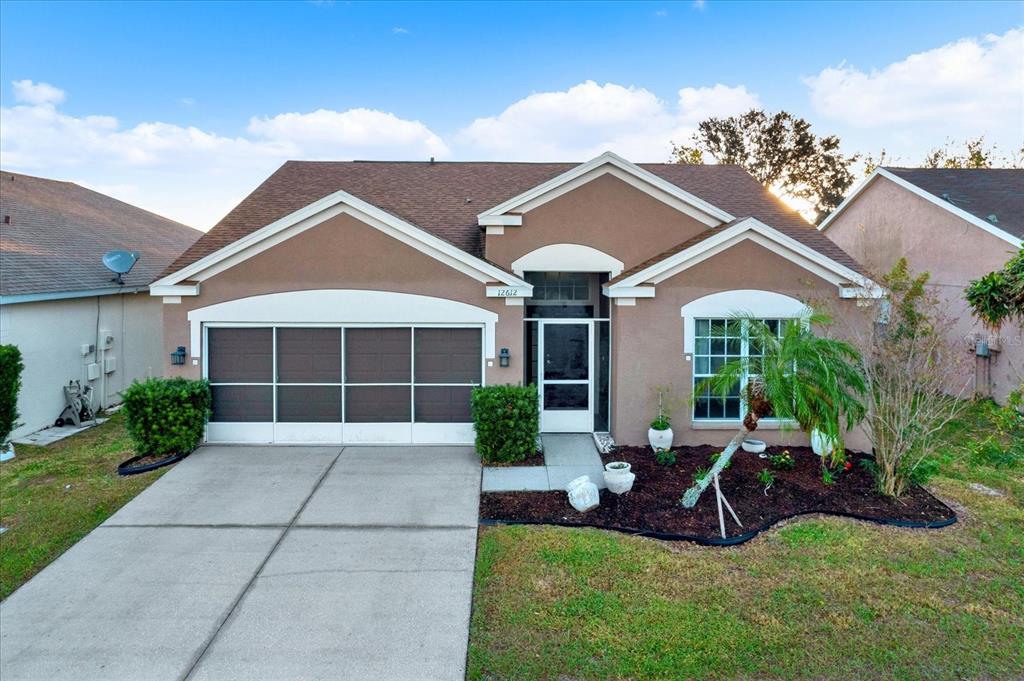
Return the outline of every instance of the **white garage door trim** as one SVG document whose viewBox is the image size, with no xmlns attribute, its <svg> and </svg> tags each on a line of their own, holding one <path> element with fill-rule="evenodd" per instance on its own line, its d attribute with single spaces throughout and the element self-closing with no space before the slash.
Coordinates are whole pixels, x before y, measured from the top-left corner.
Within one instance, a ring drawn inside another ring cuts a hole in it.
<svg viewBox="0 0 1024 681">
<path fill-rule="evenodd" d="M 190 340 L 193 359 L 200 356 L 203 324 L 210 322 L 241 322 L 267 326 L 333 324 L 395 325 L 432 324 L 451 326 L 461 324 L 483 324 L 485 330 L 483 342 L 485 356 L 491 360 L 496 356 L 495 328 L 498 318 L 496 313 L 467 303 L 429 296 L 383 291 L 351 289 L 316 289 L 252 296 L 215 304 L 190 311 L 187 315 L 190 325 Z"/>
</svg>

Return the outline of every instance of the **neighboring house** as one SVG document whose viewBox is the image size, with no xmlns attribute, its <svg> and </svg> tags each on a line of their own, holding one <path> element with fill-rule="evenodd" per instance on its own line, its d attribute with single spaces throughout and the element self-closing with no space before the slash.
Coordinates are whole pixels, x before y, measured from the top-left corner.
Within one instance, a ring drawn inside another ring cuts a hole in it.
<svg viewBox="0 0 1024 681">
<path fill-rule="evenodd" d="M 165 357 L 181 346 L 185 366 L 165 366 L 166 372 L 211 379 L 215 404 L 207 439 L 224 442 L 472 442 L 469 394 L 474 384 L 537 383 L 543 432 L 610 432 L 619 443 L 642 443 L 657 408 L 655 386 L 672 384 L 680 398 L 691 395 L 694 380 L 748 349 L 737 328 L 726 338 L 711 338 L 709 322 L 745 310 L 767 319 L 798 318 L 807 299 L 827 300 L 849 318 L 863 317 L 858 298 L 877 290 L 851 258 L 736 166 L 635 165 L 609 152 L 584 164 L 468 162 L 287 162 L 176 261 L 151 290 L 165 301 Z M 734 432 L 742 413 L 740 392 L 727 399 L 701 398 L 672 416 L 677 443 L 721 442 Z M 779 439 L 768 423 L 766 437 Z"/>
<path fill-rule="evenodd" d="M 955 169 L 877 168 L 818 228 L 877 276 L 890 270 L 900 256 L 905 256 L 913 272 L 930 272 L 930 285 L 953 322 L 948 337 L 967 354 L 964 375 L 951 380 L 951 390 L 973 390 L 1001 401 L 1024 380 L 1024 332 L 1019 324 L 1006 324 L 999 339 L 989 339 L 982 325 L 973 316 L 963 293 L 969 282 L 1002 267 L 1021 246 L 1024 238 L 1024 169 Z M 978 340 L 990 340 L 991 357 L 976 357 Z"/>
<path fill-rule="evenodd" d="M 94 388 L 93 407 L 97 409 L 120 402 L 119 393 L 135 379 L 163 373 L 162 313 L 160 300 L 148 296 L 148 284 L 200 236 L 201 232 L 72 183 L 0 171 L 0 343 L 19 346 L 25 366 L 18 404 L 20 424 L 12 436 L 19 437 L 52 424 L 64 407 L 63 386 L 76 379 Z M 103 254 L 112 250 L 136 250 L 142 255 L 121 286 L 112 281 L 113 274 L 101 263 Z"/>
</svg>

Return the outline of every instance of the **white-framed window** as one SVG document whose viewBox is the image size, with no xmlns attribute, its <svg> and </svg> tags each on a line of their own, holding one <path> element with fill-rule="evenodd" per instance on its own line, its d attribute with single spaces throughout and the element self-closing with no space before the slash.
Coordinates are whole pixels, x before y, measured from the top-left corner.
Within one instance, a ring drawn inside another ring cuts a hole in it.
<svg viewBox="0 0 1024 681">
<path fill-rule="evenodd" d="M 760 357 L 761 349 L 756 341 L 750 338 L 748 321 L 729 318 L 696 318 L 694 322 L 693 384 L 694 396 L 693 419 L 697 421 L 720 420 L 739 420 L 746 413 L 745 394 L 747 384 L 751 376 L 747 371 L 725 396 L 715 393 L 707 386 L 699 390 L 701 382 L 717 373 L 724 364 L 731 361 Z M 776 335 L 782 334 L 785 323 L 795 320 L 785 319 L 762 319 L 763 323 Z"/>
</svg>

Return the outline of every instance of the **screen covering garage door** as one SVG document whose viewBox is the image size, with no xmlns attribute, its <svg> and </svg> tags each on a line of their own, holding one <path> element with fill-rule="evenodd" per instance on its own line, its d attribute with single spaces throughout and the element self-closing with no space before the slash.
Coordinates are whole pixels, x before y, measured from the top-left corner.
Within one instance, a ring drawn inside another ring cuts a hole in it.
<svg viewBox="0 0 1024 681">
<path fill-rule="evenodd" d="M 213 411 L 207 437 L 213 442 L 472 442 L 470 391 L 482 378 L 482 329 L 477 327 L 213 327 L 206 328 L 207 372 L 213 395 Z"/>
</svg>

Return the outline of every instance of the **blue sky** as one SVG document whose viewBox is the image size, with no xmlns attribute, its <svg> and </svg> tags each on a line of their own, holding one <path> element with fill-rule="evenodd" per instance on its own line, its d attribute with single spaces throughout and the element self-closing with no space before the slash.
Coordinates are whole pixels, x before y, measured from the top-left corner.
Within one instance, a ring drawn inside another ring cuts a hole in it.
<svg viewBox="0 0 1024 681">
<path fill-rule="evenodd" d="M 582 160 L 608 147 L 636 161 L 667 161 L 670 140 L 681 139 L 705 116 L 737 113 L 751 106 L 789 110 L 809 119 L 820 133 L 839 133 L 848 152 L 887 149 L 910 165 L 943 140 L 982 134 L 1008 152 L 1024 139 L 1024 3 L 725 3 L 709 0 L 703 3 L 539 3 L 369 4 L 334 2 L 246 3 L 1 3 L 0 8 L 0 160 L 7 169 L 77 181 L 199 227 L 208 227 L 286 158 L 421 158 L 523 160 Z"/>
</svg>

